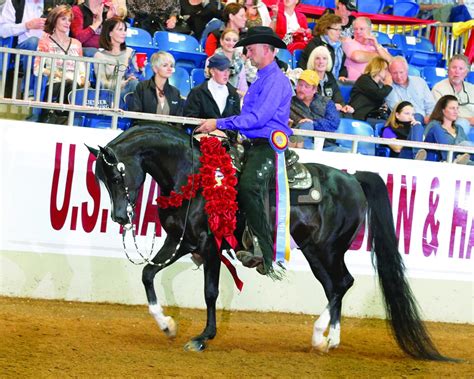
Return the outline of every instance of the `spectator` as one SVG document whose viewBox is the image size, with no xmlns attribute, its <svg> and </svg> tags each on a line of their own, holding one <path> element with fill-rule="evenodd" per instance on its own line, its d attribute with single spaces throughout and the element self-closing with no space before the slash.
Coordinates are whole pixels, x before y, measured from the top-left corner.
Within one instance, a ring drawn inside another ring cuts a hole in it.
<svg viewBox="0 0 474 379">
<path fill-rule="evenodd" d="M 444 95 L 438 100 L 430 117 L 430 121 L 426 128 L 427 132 L 425 138 L 425 142 L 453 145 L 472 145 L 469 141 L 462 127 L 456 122 L 459 114 L 459 103 L 457 97 L 453 95 Z M 468 153 L 457 155 L 454 162 L 463 164 L 470 163 Z M 447 161 L 447 152 L 441 151 L 442 160 Z"/>
<path fill-rule="evenodd" d="M 259 0 L 245 0 L 244 5 L 246 9 L 246 14 L 247 20 L 246 25 L 247 29 L 256 26 L 266 26 L 273 27 L 276 21 L 276 17 L 271 18 L 267 7 L 263 1 Z"/>
<path fill-rule="evenodd" d="M 332 100 L 335 104 L 337 110 L 344 113 L 354 113 L 354 109 L 350 106 L 345 104 L 339 87 L 336 80 L 331 71 L 332 63 L 330 52 L 325 46 L 319 46 L 314 49 L 309 58 L 307 69 L 310 70 L 316 71 L 319 77 L 318 93 Z"/>
<path fill-rule="evenodd" d="M 296 42 L 297 42 L 295 38 L 296 34 L 305 35 L 310 33 L 307 22 L 306 16 L 295 8 L 299 2 L 299 0 L 283 0 L 283 7 L 280 5 L 278 9 L 277 17 L 275 27 L 275 31 L 278 36 L 283 39 L 287 46 L 287 49 L 291 52 L 296 48 L 304 48 L 295 46 Z"/>
<path fill-rule="evenodd" d="M 330 132 L 334 132 L 338 127 L 340 119 L 334 103 L 326 97 L 320 96 L 317 92 L 319 81 L 319 77 L 316 72 L 309 70 L 305 70 L 301 74 L 297 82 L 296 89 L 296 93 L 291 102 L 290 113 L 290 119 L 294 128 Z M 295 147 L 313 148 L 313 138 L 308 137 L 304 139 L 299 136 L 293 136 L 289 139 Z M 325 140 L 324 146 L 324 150 L 340 150 L 332 140 Z"/>
<path fill-rule="evenodd" d="M 116 16 L 116 8 L 113 2 L 109 2 L 105 3 L 101 0 L 85 0 L 82 4 L 73 6 L 72 10 L 74 15 L 71 27 L 71 36 L 78 39 L 81 43 L 84 49 L 84 55 L 86 56 L 93 57 L 99 47 L 99 42 L 103 21 L 112 17 Z"/>
<path fill-rule="evenodd" d="M 225 55 L 220 54 L 216 54 L 208 59 L 207 70 L 207 74 L 211 78 L 198 86 L 192 89 L 187 98 L 184 108 L 184 116 L 200 118 L 220 118 L 233 116 L 240 114 L 240 99 L 236 90 L 229 82 L 231 62 Z"/>
<path fill-rule="evenodd" d="M 65 56 L 82 56 L 82 49 L 81 44 L 78 40 L 69 37 L 70 27 L 73 16 L 71 8 L 65 5 L 60 5 L 51 10 L 47 17 L 44 28 L 44 33 L 38 44 L 38 51 Z M 64 59 L 55 59 L 55 67 L 52 93 L 53 99 L 60 103 L 67 103 L 67 97 L 73 86 L 74 74 L 76 67 L 75 61 Z M 65 122 L 65 115 L 63 112 L 47 111 L 43 111 L 41 117 L 41 122 L 58 123 Z M 82 63 L 78 63 L 78 69 L 77 82 L 78 86 L 83 86 L 85 82 L 85 65 Z M 52 59 L 44 59 L 42 74 L 49 77 L 52 73 Z M 39 75 L 41 61 L 40 57 L 36 57 L 34 63 L 34 71 L 35 75 Z M 65 88 L 64 92 L 65 98 L 60 98 L 60 92 L 63 76 L 65 76 Z M 59 121 L 58 117 L 62 117 L 61 122 Z"/>
<path fill-rule="evenodd" d="M 134 18 L 134 27 L 138 27 L 146 30 L 153 36 L 155 32 L 165 30 L 167 31 L 186 34 L 190 32 L 188 25 L 180 18 L 181 11 L 180 0 L 128 0 L 127 4 L 130 15 Z"/>
<path fill-rule="evenodd" d="M 232 29 L 225 29 L 221 35 L 220 42 L 221 47 L 217 48 L 214 54 L 223 54 L 231 61 L 231 72 L 229 80 L 229 83 L 237 89 L 239 95 L 243 96 L 248 91 L 248 85 L 246 75 L 245 59 L 239 49 L 233 48 L 239 39 L 238 33 Z"/>
<path fill-rule="evenodd" d="M 187 24 L 190 30 L 191 34 L 199 40 L 208 22 L 214 18 L 220 19 L 222 16 L 221 4 L 216 0 L 180 0 L 181 12 L 180 14 Z"/>
<path fill-rule="evenodd" d="M 443 22 L 448 22 L 452 7 L 453 7 L 458 0 L 416 0 L 420 7 L 417 17 L 423 19 L 434 19 Z"/>
<path fill-rule="evenodd" d="M 434 98 L 425 80 L 420 77 L 408 75 L 408 64 L 405 58 L 401 56 L 398 56 L 393 58 L 393 59 L 389 66 L 389 71 L 393 80 L 392 87 L 393 89 L 387 97 L 386 100 L 388 107 L 393 110 L 398 103 L 404 100 L 409 101 L 413 106 L 415 110 L 415 118 L 423 124 L 427 124 L 429 120 L 429 116 L 434 108 L 435 102 Z"/>
<path fill-rule="evenodd" d="M 205 47 L 205 51 L 208 56 L 212 56 L 216 50 L 219 46 L 220 37 L 224 29 L 232 29 L 239 33 L 239 37 L 242 38 L 242 30 L 244 30 L 246 21 L 246 14 L 244 6 L 240 4 L 236 3 L 231 3 L 226 5 L 223 12 L 222 19 L 225 24 L 225 28 L 211 32 L 208 36 L 206 42 Z"/>
<path fill-rule="evenodd" d="M 342 28 L 341 37 L 344 41 L 344 39 L 349 39 L 353 37 L 353 22 L 355 18 L 352 14 L 352 12 L 357 12 L 357 8 L 353 0 L 338 0 L 336 3 L 336 8 L 335 10 L 328 8 L 323 12 L 323 17 L 327 14 L 334 14 L 340 17 L 342 22 L 341 21 Z"/>
<path fill-rule="evenodd" d="M 121 96 L 123 99 L 126 93 L 133 92 L 138 84 L 138 78 L 141 74 L 138 68 L 134 50 L 126 46 L 125 42 L 127 31 L 127 26 L 121 18 L 117 17 L 113 17 L 104 22 L 99 40 L 100 46 L 103 50 L 100 50 L 93 56 L 98 59 L 110 61 L 112 64 L 106 65 L 99 69 L 99 64 L 95 63 L 94 68 L 98 81 L 104 88 L 114 90 L 118 81 L 120 75 L 121 91 Z"/>
<path fill-rule="evenodd" d="M 160 51 L 151 55 L 151 65 L 154 73 L 154 77 L 148 80 L 143 81 L 138 84 L 135 90 L 133 98 L 132 111 L 156 114 L 182 116 L 183 112 L 183 106 L 184 102 L 177 88 L 169 84 L 169 79 L 173 74 L 175 65 L 175 61 L 172 55 L 167 52 Z"/>
<path fill-rule="evenodd" d="M 415 120 L 415 111 L 413 105 L 407 101 L 400 101 L 394 108 L 384 128 L 383 127 L 381 137 L 391 139 L 396 139 L 423 142 L 423 127 L 419 121 Z M 390 157 L 395 157 L 420 160 L 425 160 L 427 154 L 424 149 L 415 149 L 407 147 L 402 147 L 398 145 L 389 145 L 390 151 Z"/>
<path fill-rule="evenodd" d="M 345 63 L 348 73 L 348 80 L 355 81 L 363 73 L 366 66 L 374 57 L 380 57 L 390 62 L 392 58 L 388 51 L 378 43 L 376 37 L 371 34 L 371 29 L 372 25 L 370 19 L 363 17 L 359 17 L 353 22 L 354 34 L 354 39 L 348 39 L 343 42 L 343 49 L 346 55 L 346 59 Z"/>
<path fill-rule="evenodd" d="M 465 134 L 468 135 L 471 127 L 474 126 L 474 85 L 466 81 L 466 78 L 470 68 L 468 60 L 464 55 L 459 54 L 453 56 L 450 61 L 448 67 L 448 78 L 437 83 L 432 89 L 435 100 L 439 100 L 443 96 L 448 94 L 453 95 L 458 99 L 459 107 L 459 118 L 456 123 L 462 127 L 463 127 Z"/>
<path fill-rule="evenodd" d="M 332 72 L 333 76 L 343 82 L 347 77 L 347 70 L 345 66 L 345 56 L 340 39 L 341 29 L 341 17 L 331 14 L 329 14 L 319 19 L 317 24 L 314 30 L 315 36 L 308 44 L 302 52 L 298 65 L 301 68 L 306 69 L 309 56 L 314 49 L 319 46 L 324 46 L 329 50 L 333 64 Z"/>
<path fill-rule="evenodd" d="M 388 61 L 380 57 L 376 56 L 369 63 L 366 67 L 363 75 L 360 76 L 355 83 L 351 93 L 350 104 L 355 110 L 353 117 L 359 120 L 367 120 L 373 118 L 378 120 L 383 119 L 387 119 L 388 115 L 383 106 L 386 98 L 392 90 L 391 86 L 392 82 L 391 77 L 388 71 Z"/>
</svg>

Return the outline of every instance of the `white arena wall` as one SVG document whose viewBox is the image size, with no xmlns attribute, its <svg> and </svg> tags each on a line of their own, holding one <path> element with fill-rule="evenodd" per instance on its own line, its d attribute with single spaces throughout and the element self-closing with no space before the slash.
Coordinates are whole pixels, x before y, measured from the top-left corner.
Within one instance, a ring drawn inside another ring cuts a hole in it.
<svg viewBox="0 0 474 379">
<path fill-rule="evenodd" d="M 120 132 L 114 131 L 39 124 L 7 120 L 0 120 L 0 290 L 0 295 L 7 296 L 134 304 L 145 304 L 146 300 L 141 281 L 141 267 L 132 265 L 124 256 L 119 228 L 110 218 L 110 204 L 105 187 L 96 187 L 93 175 L 94 160 L 84 145 L 104 145 Z M 299 151 L 302 161 L 321 162 L 347 171 L 366 170 L 378 172 L 386 182 L 391 196 L 395 222 L 400 238 L 399 246 L 407 268 L 407 274 L 425 320 L 465 323 L 473 323 L 473 265 L 471 257 L 474 245 L 474 168 L 466 166 L 312 151 Z M 321 285 L 315 280 L 299 250 L 293 249 L 286 279 L 276 283 L 236 263 L 238 273 L 245 286 L 240 294 L 226 268 L 222 268 L 219 308 L 237 310 L 277 311 L 318 314 L 325 308 L 326 301 Z M 365 233 L 346 255 L 347 266 L 355 278 L 355 284 L 344 298 L 343 315 L 359 317 L 385 317 L 375 273 L 372 267 Z M 156 287 L 163 305 L 205 308 L 203 292 L 203 271 L 186 258 L 156 275 Z M 157 186 L 148 179 L 143 190 L 138 228 L 140 245 L 149 247 L 156 218 Z M 158 224 L 159 235 L 164 233 Z"/>
</svg>

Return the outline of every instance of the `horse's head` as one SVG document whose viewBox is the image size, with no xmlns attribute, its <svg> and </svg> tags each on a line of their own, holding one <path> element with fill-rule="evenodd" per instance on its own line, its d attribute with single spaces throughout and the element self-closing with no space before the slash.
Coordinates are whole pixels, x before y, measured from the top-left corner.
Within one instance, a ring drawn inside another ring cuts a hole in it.
<svg viewBox="0 0 474 379">
<path fill-rule="evenodd" d="M 112 220 L 124 226 L 131 225 L 134 215 L 134 210 L 137 196 L 145 178 L 145 173 L 141 166 L 139 157 L 128 154 L 118 157 L 112 148 L 108 146 L 104 148 L 99 146 L 99 150 L 87 146 L 90 152 L 97 157 L 96 164 L 95 175 L 97 179 L 103 182 L 109 194 L 111 201 L 111 214 Z"/>
</svg>

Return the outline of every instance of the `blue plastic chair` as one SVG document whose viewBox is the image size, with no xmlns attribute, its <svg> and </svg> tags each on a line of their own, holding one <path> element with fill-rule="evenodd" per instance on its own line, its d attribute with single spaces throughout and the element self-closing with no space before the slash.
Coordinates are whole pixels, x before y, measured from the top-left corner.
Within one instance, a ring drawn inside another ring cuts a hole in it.
<svg viewBox="0 0 474 379">
<path fill-rule="evenodd" d="M 0 47 L 11 48 L 13 47 L 13 37 L 9 37 L 5 38 L 0 38 Z M 3 65 L 4 53 L 1 53 L 0 56 L 0 69 L 3 70 Z M 13 66 L 13 62 L 9 62 L 8 66 L 7 64 L 7 69 L 14 67 Z M 7 54 L 7 60 L 11 57 L 9 56 L 11 55 Z"/>
<path fill-rule="evenodd" d="M 375 155 L 378 156 L 389 157 L 390 155 L 390 149 L 388 146 L 384 145 L 376 144 L 375 149 Z M 382 137 L 382 130 L 386 123 L 382 122 L 378 122 L 380 123 L 376 123 L 374 129 L 374 133 L 376 137 Z"/>
<path fill-rule="evenodd" d="M 201 47 L 197 39 L 192 36 L 178 33 L 173 33 L 165 31 L 157 31 L 154 35 L 154 43 L 157 48 L 168 52 L 174 56 L 177 66 L 185 68 L 189 74 L 193 68 L 204 68 L 205 62 L 207 58 L 207 55 L 201 51 Z"/>
<path fill-rule="evenodd" d="M 365 122 L 351 119 L 341 118 L 339 126 L 336 132 L 346 134 L 366 136 L 374 136 L 374 130 L 371 125 Z M 363 142 L 359 142 L 357 152 L 366 155 L 375 155 L 375 144 L 371 143 Z M 339 145 L 346 148 L 351 149 L 352 145 L 352 141 L 342 140 L 337 139 L 336 142 Z"/>
<path fill-rule="evenodd" d="M 293 57 L 291 53 L 286 49 L 278 49 L 278 51 L 277 55 L 278 59 L 288 64 L 289 68 L 293 68 Z"/>
<path fill-rule="evenodd" d="M 404 55 L 402 50 L 401 49 L 396 47 L 396 46 L 392 41 L 388 34 L 382 32 L 376 31 L 372 33 L 376 36 L 378 43 L 385 47 L 390 53 L 393 56 L 400 56 Z"/>
<path fill-rule="evenodd" d="M 195 88 L 194 87 L 199 85 L 205 81 L 206 79 L 204 69 L 200 68 L 196 68 L 191 71 L 190 79 L 191 81 L 191 88 Z"/>
<path fill-rule="evenodd" d="M 334 0 L 325 0 L 324 2 L 324 6 L 327 8 L 335 9 L 336 7 L 336 1 Z"/>
<path fill-rule="evenodd" d="M 416 76 L 421 77 L 421 73 L 420 69 L 414 66 L 409 64 L 408 67 L 408 75 L 412 76 Z"/>
<path fill-rule="evenodd" d="M 357 3 L 357 8 L 358 12 L 364 13 L 377 14 L 381 12 L 385 5 L 384 0 L 369 0 L 371 1 L 365 0 L 358 0 Z"/>
<path fill-rule="evenodd" d="M 132 48 L 137 52 L 141 52 L 146 53 L 149 61 L 152 54 L 159 50 L 154 46 L 153 39 L 149 32 L 145 30 L 140 28 L 128 27 L 126 41 L 126 45 Z"/>
<path fill-rule="evenodd" d="M 303 50 L 301 49 L 295 49 L 293 53 L 293 68 L 297 68 L 298 67 L 298 63 L 301 57 Z"/>
<path fill-rule="evenodd" d="M 179 90 L 182 97 L 187 97 L 191 89 L 191 84 L 190 77 L 187 70 L 181 67 L 176 67 L 174 74 L 173 74 L 169 80 L 169 83 L 174 86 Z"/>
<path fill-rule="evenodd" d="M 224 26 L 224 22 L 222 20 L 214 18 L 207 23 L 205 28 L 201 36 L 200 41 L 201 51 L 204 51 L 205 45 L 207 39 L 209 34 L 215 30 L 219 29 Z"/>
<path fill-rule="evenodd" d="M 424 78 L 428 85 L 430 89 L 437 83 L 442 80 L 446 78 L 447 78 L 447 70 L 442 68 L 436 67 L 425 67 L 422 71 L 422 77 Z"/>
<path fill-rule="evenodd" d="M 349 103 L 351 91 L 352 91 L 353 85 L 341 84 L 339 86 L 341 93 L 342 96 L 346 104 Z"/>
<path fill-rule="evenodd" d="M 469 83 L 474 84 L 474 71 L 470 71 L 472 72 L 469 72 L 466 79 Z M 473 130 L 472 127 L 471 130 Z"/>
<path fill-rule="evenodd" d="M 472 127 L 471 126 L 470 131 L 468 137 L 469 140 L 474 143 L 474 128 Z"/>
<path fill-rule="evenodd" d="M 397 0 L 394 2 L 393 9 L 393 13 L 391 13 L 395 16 L 408 17 L 416 17 L 419 11 L 419 4 L 418 4 L 413 0 Z"/>
<path fill-rule="evenodd" d="M 302 0 L 301 3 L 303 4 L 310 5 L 314 6 L 325 7 L 325 0 Z"/>
</svg>

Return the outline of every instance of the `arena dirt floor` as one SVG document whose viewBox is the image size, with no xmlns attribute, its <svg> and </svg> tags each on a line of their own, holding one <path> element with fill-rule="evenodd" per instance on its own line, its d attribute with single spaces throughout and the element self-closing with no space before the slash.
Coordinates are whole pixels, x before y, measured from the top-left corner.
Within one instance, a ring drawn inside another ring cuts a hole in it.
<svg viewBox="0 0 474 379">
<path fill-rule="evenodd" d="M 173 316 L 179 325 L 178 336 L 173 340 L 168 340 L 158 329 L 145 306 L 133 306 L 52 301 L 0 297 L 0 378 L 47 377 L 233 377 L 397 377 L 474 377 L 474 325 L 428 323 L 428 327 L 439 349 L 446 355 L 463 359 L 463 363 L 439 363 L 414 360 L 406 356 L 398 349 L 383 320 L 344 318 L 342 326 L 342 344 L 338 349 L 324 355 L 311 350 L 310 343 L 314 317 L 307 315 L 218 311 L 218 335 L 205 352 L 199 353 L 186 352 L 183 348 L 189 337 L 199 333 L 205 322 L 205 310 L 168 308 L 167 313 Z"/>
</svg>

